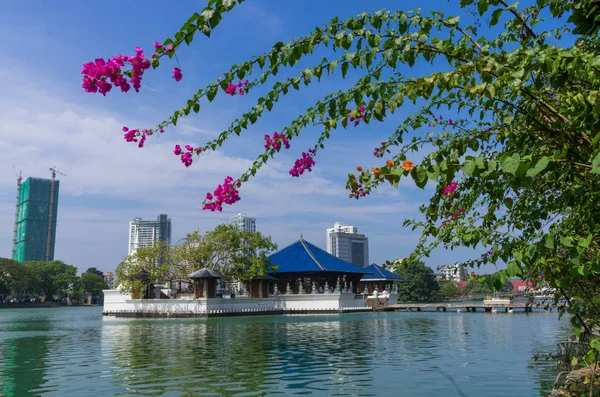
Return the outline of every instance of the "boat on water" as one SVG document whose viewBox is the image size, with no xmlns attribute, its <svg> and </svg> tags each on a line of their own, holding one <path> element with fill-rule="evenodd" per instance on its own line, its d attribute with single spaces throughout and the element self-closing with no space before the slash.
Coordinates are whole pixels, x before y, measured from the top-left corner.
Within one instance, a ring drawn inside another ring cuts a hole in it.
<svg viewBox="0 0 600 397">
<path fill-rule="evenodd" d="M 482 301 L 484 304 L 503 305 L 508 305 L 512 303 L 512 299 L 506 298 L 490 297 L 488 297 Z"/>
</svg>

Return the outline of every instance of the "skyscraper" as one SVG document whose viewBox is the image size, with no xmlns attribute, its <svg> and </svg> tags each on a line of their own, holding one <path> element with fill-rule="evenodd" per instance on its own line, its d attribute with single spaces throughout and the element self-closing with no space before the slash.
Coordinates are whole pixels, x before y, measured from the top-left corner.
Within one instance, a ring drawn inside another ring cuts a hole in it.
<svg viewBox="0 0 600 397">
<path fill-rule="evenodd" d="M 336 222 L 333 228 L 327 229 L 326 234 L 326 238 L 327 252 L 337 257 L 360 267 L 365 267 L 369 266 L 369 259 L 368 238 L 363 234 L 358 234 L 358 228 L 353 226 L 346 226 L 339 222 Z"/>
<path fill-rule="evenodd" d="M 155 241 L 160 241 L 171 245 L 171 219 L 165 214 L 160 214 L 156 220 L 146 220 L 136 217 L 129 224 L 129 241 L 128 254 L 132 254 L 137 248 L 151 247 Z"/>
<path fill-rule="evenodd" d="M 20 262 L 31 261 L 37 261 L 54 260 L 59 190 L 59 180 L 54 180 L 53 197 L 51 201 L 52 180 L 37 178 L 29 178 L 20 185 L 16 214 L 13 259 Z M 49 215 L 52 201 L 52 216 Z"/>
<path fill-rule="evenodd" d="M 239 230 L 256 232 L 256 218 L 248 217 L 244 214 L 240 213 L 231 217 L 230 218 L 230 223 L 236 226 Z"/>
</svg>

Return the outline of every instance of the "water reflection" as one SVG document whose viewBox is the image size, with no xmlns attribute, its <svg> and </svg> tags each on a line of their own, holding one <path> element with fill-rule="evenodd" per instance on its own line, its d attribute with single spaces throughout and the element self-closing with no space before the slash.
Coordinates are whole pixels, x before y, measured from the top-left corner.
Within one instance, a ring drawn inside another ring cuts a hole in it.
<svg viewBox="0 0 600 397">
<path fill-rule="evenodd" d="M 341 389 L 362 395 L 359 390 L 372 385 L 370 360 L 374 360 L 372 338 L 357 344 L 365 325 L 358 321 L 333 321 L 315 316 L 302 318 L 279 317 L 195 320 L 142 320 L 108 319 L 103 322 L 103 351 L 112 352 L 113 385 L 125 385 L 130 392 L 146 395 L 156 395 L 176 391 L 183 393 L 210 393 L 227 396 L 242 392 L 247 395 L 282 392 L 286 389 L 319 391 Z"/>
<path fill-rule="evenodd" d="M 558 325 L 556 316 L 539 313 L 526 315 L 446 313 L 382 313 L 321 316 L 287 316 L 202 319 L 118 319 L 100 316 L 100 309 L 68 309 L 61 310 L 0 312 L 0 395 L 14 396 L 41 395 L 57 396 L 74 395 L 260 396 L 306 394 L 315 395 L 396 396 L 400 395 L 421 396 L 539 396 L 554 378 L 555 371 L 552 362 L 535 362 L 532 358 L 536 352 L 554 352 L 556 340 L 561 340 L 569 325 Z"/>
<path fill-rule="evenodd" d="M 2 360 L 2 366 L 0 386 L 0 395 L 7 396 L 24 396 L 29 395 L 33 392 L 40 389 L 45 382 L 44 377 L 44 370 L 46 367 L 44 363 L 48 350 L 49 337 L 41 336 L 34 336 L 30 337 L 21 337 L 6 339 L 0 344 L 0 356 Z"/>
</svg>

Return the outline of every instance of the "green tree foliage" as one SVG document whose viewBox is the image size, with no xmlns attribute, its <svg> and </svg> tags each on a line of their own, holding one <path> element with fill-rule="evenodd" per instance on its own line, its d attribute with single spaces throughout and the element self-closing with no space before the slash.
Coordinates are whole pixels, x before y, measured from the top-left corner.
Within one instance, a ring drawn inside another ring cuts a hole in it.
<svg viewBox="0 0 600 397">
<path fill-rule="evenodd" d="M 277 245 L 273 243 L 270 237 L 264 236 L 259 232 L 243 231 L 230 224 L 223 224 L 202 236 L 197 231 L 187 235 L 186 241 L 179 249 L 181 258 L 186 262 L 189 273 L 202 268 L 216 269 L 224 274 L 238 279 L 242 281 L 247 281 L 257 276 L 261 276 L 267 273 L 269 269 L 267 254 L 277 249 Z"/>
<path fill-rule="evenodd" d="M 90 273 L 86 271 L 86 272 L 82 274 L 80 278 L 80 282 L 81 286 L 85 292 L 88 292 L 95 296 L 101 294 L 102 290 L 109 288 L 105 281 L 103 275 L 101 276 L 95 273 Z"/>
<path fill-rule="evenodd" d="M 440 288 L 436 280 L 433 270 L 425 265 L 422 261 L 410 261 L 404 260 L 394 268 L 394 272 L 405 280 L 399 283 L 399 301 L 422 301 L 431 300 L 438 292 Z"/>
<path fill-rule="evenodd" d="M 482 298 L 493 295 L 493 289 L 487 284 L 475 280 L 471 281 L 463 288 L 462 293 L 470 297 L 478 298 Z"/>
<path fill-rule="evenodd" d="M 91 267 L 87 269 L 84 274 L 92 274 L 97 275 L 102 277 L 104 276 L 103 272 L 99 270 L 95 267 Z"/>
<path fill-rule="evenodd" d="M 115 271 L 115 285 L 119 285 L 124 293 L 132 293 L 135 298 L 144 297 L 147 286 L 177 279 L 179 275 L 177 269 L 178 258 L 176 249 L 163 242 L 155 242 L 153 246 L 140 248 L 125 258 L 117 267 Z"/>
<path fill-rule="evenodd" d="M 465 295 L 476 298 L 481 298 L 493 295 L 495 290 L 489 284 L 485 282 L 487 276 L 482 276 L 481 279 L 476 279 L 470 280 L 464 288 L 462 292 Z M 514 287 L 510 281 L 508 281 L 500 287 L 498 291 L 501 295 L 505 295 L 510 294 Z"/>
<path fill-rule="evenodd" d="M 457 285 L 453 281 L 447 280 L 440 280 L 442 281 L 438 281 L 439 289 L 437 295 L 441 297 L 447 298 L 451 298 L 456 296 L 459 295 L 460 291 Z"/>
<path fill-rule="evenodd" d="M 270 265 L 266 257 L 268 253 L 277 249 L 277 245 L 273 243 L 270 237 L 264 236 L 259 232 L 243 231 L 230 224 L 223 224 L 208 232 L 203 235 L 196 231 L 188 234 L 181 245 L 170 246 L 157 244 L 152 247 L 138 249 L 135 253 L 127 257 L 116 269 L 116 285 L 121 285 L 121 290 L 125 293 L 133 292 L 135 296 L 141 296 L 148 285 L 166 281 L 177 281 L 188 280 L 188 276 L 195 271 L 204 268 L 216 269 L 226 276 L 235 278 L 241 281 L 247 281 L 257 276 L 262 276 L 269 271 Z"/>
<path fill-rule="evenodd" d="M 44 262 L 26 262 L 22 263 L 14 261 L 10 259 L 0 258 L 0 295 L 10 295 L 14 297 L 36 297 L 42 295 L 46 295 L 46 300 L 51 300 L 67 296 L 68 290 L 80 279 L 77 275 L 77 268 L 60 261 Z"/>
<path fill-rule="evenodd" d="M 48 300 L 54 299 L 61 296 L 65 296 L 69 288 L 77 279 L 77 268 L 74 266 L 66 264 L 61 261 L 53 261 L 49 262 L 31 262 L 27 264 L 32 267 L 35 275 L 39 282 L 39 288 L 46 296 Z"/>
</svg>

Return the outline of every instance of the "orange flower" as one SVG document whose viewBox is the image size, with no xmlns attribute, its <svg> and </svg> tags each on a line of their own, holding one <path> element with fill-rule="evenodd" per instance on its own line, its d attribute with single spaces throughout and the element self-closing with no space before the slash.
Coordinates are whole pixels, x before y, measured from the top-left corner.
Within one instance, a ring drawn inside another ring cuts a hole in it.
<svg viewBox="0 0 600 397">
<path fill-rule="evenodd" d="M 386 163 L 386 165 L 390 168 L 394 167 L 395 164 L 394 161 L 390 160 L 387 160 Z"/>
<path fill-rule="evenodd" d="M 363 170 L 364 169 L 360 166 L 357 166 L 356 169 L 358 172 L 362 172 Z"/>
<path fill-rule="evenodd" d="M 403 163 L 402 168 L 405 170 L 409 171 L 409 172 L 413 170 L 414 168 L 414 164 L 413 162 L 409 160 L 405 160 Z"/>
<path fill-rule="evenodd" d="M 381 174 L 380 170 L 378 168 L 374 167 L 373 166 L 373 171 L 375 178 L 379 178 L 379 177 Z"/>
</svg>

